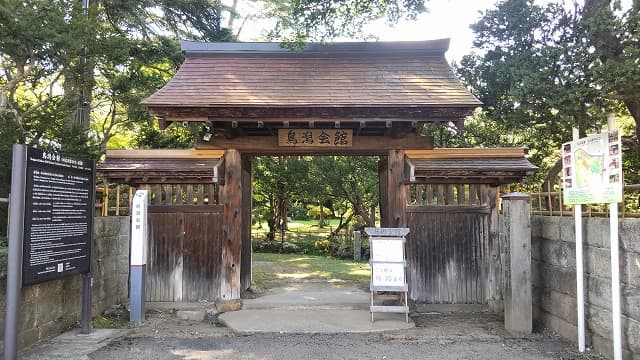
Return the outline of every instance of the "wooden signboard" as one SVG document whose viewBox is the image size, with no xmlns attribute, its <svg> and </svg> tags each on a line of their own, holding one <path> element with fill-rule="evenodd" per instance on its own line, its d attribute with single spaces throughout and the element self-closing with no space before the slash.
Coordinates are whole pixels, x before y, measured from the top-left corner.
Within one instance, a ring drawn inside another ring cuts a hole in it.
<svg viewBox="0 0 640 360">
<path fill-rule="evenodd" d="M 343 147 L 352 147 L 353 143 L 353 131 L 350 129 L 278 129 L 278 143 L 280 147 L 332 147 L 336 148 Z"/>
<path fill-rule="evenodd" d="M 396 312 L 405 313 L 408 323 L 408 313 L 409 311 L 407 299 L 408 285 L 406 279 L 405 238 L 409 231 L 409 228 L 365 228 L 365 232 L 369 235 L 369 239 L 371 248 L 371 282 L 370 286 L 371 298 L 370 312 L 373 322 L 373 312 Z M 376 292 L 396 292 L 401 293 L 404 304 L 398 306 L 374 305 L 374 297 Z"/>
</svg>

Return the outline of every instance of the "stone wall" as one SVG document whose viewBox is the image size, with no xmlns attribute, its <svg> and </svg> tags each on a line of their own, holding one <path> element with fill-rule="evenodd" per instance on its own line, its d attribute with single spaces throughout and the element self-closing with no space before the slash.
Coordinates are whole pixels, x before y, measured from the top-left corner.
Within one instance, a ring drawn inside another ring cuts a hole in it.
<svg viewBox="0 0 640 360">
<path fill-rule="evenodd" d="M 79 324 L 81 314 L 81 290 L 82 280 L 80 274 L 63 279 L 51 281 L 23 288 L 21 300 L 22 308 L 20 325 L 19 348 L 23 348 L 36 342 L 58 334 Z M 128 217 L 96 217 L 94 223 L 95 238 L 93 260 L 93 277 L 92 310 L 93 316 L 98 315 L 110 306 L 128 301 L 129 248 L 129 231 L 130 226 Z M 5 309 L 7 258 L 6 248 L 0 252 L 0 306 L 4 316 Z M 4 339 L 4 317 L 3 315 L 0 330 L 0 344 Z"/>
<path fill-rule="evenodd" d="M 577 344 L 577 330 L 575 228 L 573 217 L 533 216 L 532 221 L 532 280 L 533 284 L 534 320 L 539 324 L 555 331 Z M 605 218 L 588 218 L 583 220 L 585 304 L 587 345 L 609 358 L 613 358 L 612 343 L 612 332 L 609 232 L 609 220 Z M 622 315 L 622 337 L 623 355 L 625 359 L 640 359 L 640 219 L 621 219 L 619 228 L 620 244 L 620 267 Z"/>
</svg>

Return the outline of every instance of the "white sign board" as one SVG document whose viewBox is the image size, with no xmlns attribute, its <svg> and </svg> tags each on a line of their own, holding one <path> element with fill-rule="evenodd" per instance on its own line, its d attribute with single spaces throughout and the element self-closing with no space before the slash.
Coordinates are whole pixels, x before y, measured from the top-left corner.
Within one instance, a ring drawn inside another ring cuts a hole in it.
<svg viewBox="0 0 640 360">
<path fill-rule="evenodd" d="M 133 199 L 133 210 L 131 218 L 131 253 L 130 264 L 133 266 L 142 266 L 147 264 L 147 239 L 148 235 L 147 208 L 149 194 L 149 190 L 137 190 Z"/>
<path fill-rule="evenodd" d="M 372 286 L 405 286 L 405 274 L 404 263 L 373 263 L 372 270 Z"/>
<path fill-rule="evenodd" d="M 615 129 L 611 131 L 562 144 L 563 170 L 563 183 L 564 187 L 563 200 L 565 204 L 618 203 L 622 201 L 622 173 L 621 144 L 619 131 Z"/>
<path fill-rule="evenodd" d="M 404 257 L 403 245 L 404 239 L 402 238 L 386 238 L 380 239 L 372 238 L 370 239 L 371 247 L 371 260 L 376 261 L 404 262 Z"/>
</svg>

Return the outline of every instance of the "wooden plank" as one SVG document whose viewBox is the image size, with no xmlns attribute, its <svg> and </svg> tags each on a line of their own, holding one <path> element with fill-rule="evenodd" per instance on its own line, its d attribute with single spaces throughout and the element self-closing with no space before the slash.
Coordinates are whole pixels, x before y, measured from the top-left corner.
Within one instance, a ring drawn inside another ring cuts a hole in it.
<svg viewBox="0 0 640 360">
<path fill-rule="evenodd" d="M 454 198 L 454 186 L 451 184 L 446 184 L 445 187 L 446 185 L 447 203 L 445 204 L 449 205 L 453 205 L 455 203 Z"/>
<path fill-rule="evenodd" d="M 470 184 L 469 189 L 469 201 L 471 205 L 474 205 L 479 204 L 477 197 L 477 184 Z"/>
<path fill-rule="evenodd" d="M 183 188 L 181 184 L 177 184 L 176 187 L 176 199 L 175 204 L 180 205 L 184 204 L 183 203 Z"/>
<path fill-rule="evenodd" d="M 204 185 L 202 184 L 198 184 L 197 187 L 197 205 L 204 205 Z"/>
<path fill-rule="evenodd" d="M 457 186 L 457 204 L 460 205 L 465 205 L 466 196 L 465 195 L 465 185 L 461 184 L 460 184 L 458 185 Z"/>
<path fill-rule="evenodd" d="M 426 200 L 425 205 L 431 205 L 433 202 L 433 195 L 434 197 L 433 189 L 433 185 L 431 184 L 426 184 Z"/>
<path fill-rule="evenodd" d="M 252 205 L 252 158 L 246 155 L 242 157 L 242 170 L 241 181 L 242 203 L 241 207 L 242 211 L 241 218 L 242 236 L 241 272 L 240 276 L 241 288 L 243 291 L 247 289 L 251 286 L 252 276 L 252 260 L 251 227 Z"/>
<path fill-rule="evenodd" d="M 223 156 L 224 150 L 220 150 L 216 149 L 212 150 L 208 149 L 128 149 L 124 150 L 115 149 L 111 150 L 106 150 L 106 158 L 133 159 L 183 159 L 206 158 L 220 158 Z"/>
<path fill-rule="evenodd" d="M 212 205 L 217 204 L 216 197 L 216 188 L 215 184 L 209 184 L 208 191 L 208 205 Z"/>
<path fill-rule="evenodd" d="M 164 205 L 153 205 L 148 207 L 148 213 L 175 213 L 179 212 L 186 213 L 196 213 L 222 211 L 224 209 L 223 205 L 211 205 L 213 206 L 205 205 L 174 205 L 170 206 Z"/>
<path fill-rule="evenodd" d="M 162 199 L 162 193 L 163 193 L 162 189 L 162 185 L 159 184 L 154 186 L 154 204 L 157 205 L 161 205 L 163 204 Z"/>
<path fill-rule="evenodd" d="M 220 298 L 224 300 L 239 299 L 241 287 L 240 280 L 242 244 L 242 166 L 240 151 L 233 149 L 225 151 L 225 185 L 221 187 L 220 194 L 220 201 L 225 206 L 223 223 L 222 260 Z"/>
<path fill-rule="evenodd" d="M 187 192 L 185 204 L 188 205 L 193 205 L 194 203 L 194 191 L 193 184 L 188 184 L 187 187 Z"/>
<path fill-rule="evenodd" d="M 419 185 L 415 185 L 416 193 L 416 199 L 415 204 L 418 205 L 424 205 L 424 185 L 422 184 L 417 184 Z"/>
<path fill-rule="evenodd" d="M 168 205 L 172 205 L 173 203 L 173 186 L 172 184 L 168 184 L 166 187 L 165 192 L 166 197 L 165 204 Z"/>
<path fill-rule="evenodd" d="M 447 148 L 443 149 L 428 149 L 424 150 L 416 149 L 407 149 L 406 154 L 409 159 L 450 159 L 454 158 L 475 159 L 510 158 L 523 158 L 526 154 L 524 148 Z"/>
<path fill-rule="evenodd" d="M 443 184 L 438 184 L 437 187 L 437 204 L 440 205 L 447 205 L 445 204 L 444 195 L 444 189 L 445 185 Z"/>
<path fill-rule="evenodd" d="M 379 306 L 373 305 L 375 306 L 370 306 L 370 312 L 391 313 L 405 313 L 409 312 L 409 307 L 407 306 Z"/>
<path fill-rule="evenodd" d="M 119 216 L 120 214 L 120 184 L 116 185 L 116 197 L 115 212 L 115 216 Z"/>
<path fill-rule="evenodd" d="M 353 136 L 353 146 L 349 148 L 320 148 L 298 147 L 282 147 L 278 146 L 278 136 L 242 136 L 231 139 L 227 139 L 219 137 L 210 142 L 204 142 L 198 138 L 196 142 L 196 148 L 204 150 L 207 149 L 227 149 L 232 148 L 237 149 L 244 154 L 251 155 L 277 155 L 298 154 L 321 155 L 374 155 L 383 156 L 387 155 L 389 151 L 407 149 L 433 149 L 433 137 L 409 135 L 404 137 L 397 138 L 378 136 Z"/>
<path fill-rule="evenodd" d="M 387 197 L 389 206 L 390 222 L 387 227 L 401 228 L 406 227 L 405 208 L 407 205 L 407 188 L 404 183 L 404 151 L 400 150 L 389 151 L 388 159 L 387 180 L 388 178 L 387 189 Z"/>
</svg>

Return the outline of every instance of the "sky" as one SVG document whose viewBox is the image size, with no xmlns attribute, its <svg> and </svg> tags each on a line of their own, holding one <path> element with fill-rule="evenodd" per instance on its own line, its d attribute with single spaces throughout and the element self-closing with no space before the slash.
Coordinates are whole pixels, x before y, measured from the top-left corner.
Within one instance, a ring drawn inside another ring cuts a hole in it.
<svg viewBox="0 0 640 360">
<path fill-rule="evenodd" d="M 445 55 L 448 61 L 454 61 L 459 62 L 464 55 L 471 53 L 474 35 L 469 26 L 480 19 L 484 11 L 495 8 L 494 4 L 499 0 L 429 0 L 426 4 L 428 12 L 420 15 L 416 21 L 402 21 L 391 29 L 383 22 L 370 25 L 368 32 L 376 36 L 382 41 L 408 41 L 427 40 L 447 38 L 451 39 L 449 51 Z M 240 41 L 253 41 L 258 40 L 264 28 L 268 27 L 268 23 L 252 21 L 246 23 L 240 35 Z M 628 9 L 632 0 L 622 0 L 622 7 Z M 539 4 L 554 2 L 559 0 L 537 0 Z M 357 40 L 361 39 L 339 39 L 337 41 Z M 574 0 L 561 0 L 560 1 L 571 2 Z"/>
<path fill-rule="evenodd" d="M 420 15 L 416 21 L 402 21 L 393 28 L 389 28 L 383 21 L 371 25 L 366 31 L 376 36 L 382 41 L 398 41 L 427 40 L 447 38 L 451 39 L 450 48 L 446 55 L 448 61 L 459 61 L 463 55 L 470 53 L 473 39 L 473 32 L 469 29 L 470 25 L 478 20 L 485 9 L 492 8 L 496 0 L 432 0 L 427 3 L 428 12 Z M 240 41 L 253 41 L 260 38 L 261 33 L 268 24 L 257 22 L 247 22 L 240 33 Z M 338 39 L 338 41 L 346 41 L 351 39 Z"/>
</svg>

